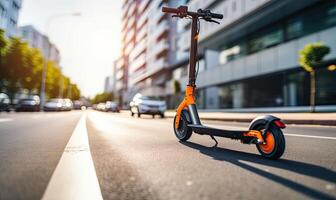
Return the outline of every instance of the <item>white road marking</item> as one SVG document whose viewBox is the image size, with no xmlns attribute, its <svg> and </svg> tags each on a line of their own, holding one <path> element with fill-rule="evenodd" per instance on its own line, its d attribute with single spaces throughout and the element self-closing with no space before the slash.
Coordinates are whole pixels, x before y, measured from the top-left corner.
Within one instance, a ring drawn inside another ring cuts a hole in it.
<svg viewBox="0 0 336 200">
<path fill-rule="evenodd" d="M 4 122 L 13 121 L 13 119 L 11 118 L 0 118 L 0 122 Z"/>
<path fill-rule="evenodd" d="M 42 199 L 45 200 L 55 199 L 70 200 L 92 200 L 90 199 L 98 200 L 103 199 L 91 155 L 90 150 L 86 126 L 86 114 L 84 114 L 79 121 L 68 143 L 56 168 L 47 187 Z"/>
<path fill-rule="evenodd" d="M 323 139 L 336 140 L 336 137 L 319 136 L 313 135 L 308 135 L 294 134 L 290 134 L 288 133 L 283 135 L 297 137 L 312 138 Z"/>
</svg>

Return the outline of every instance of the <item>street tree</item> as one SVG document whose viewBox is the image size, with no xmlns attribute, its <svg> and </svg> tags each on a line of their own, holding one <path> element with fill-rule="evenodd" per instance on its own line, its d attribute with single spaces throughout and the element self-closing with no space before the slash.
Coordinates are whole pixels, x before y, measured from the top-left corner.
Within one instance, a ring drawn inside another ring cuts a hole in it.
<svg viewBox="0 0 336 200">
<path fill-rule="evenodd" d="M 0 92 L 3 88 L 4 84 L 5 73 L 4 75 L 4 58 L 5 54 L 8 44 L 8 42 L 6 38 L 5 37 L 4 32 L 1 28 L 0 31 L 0 73 L 1 71 L 0 76 Z"/>
<path fill-rule="evenodd" d="M 43 64 L 43 58 L 39 50 L 34 48 L 29 48 L 26 57 L 27 66 L 28 68 L 24 77 L 21 78 L 23 78 L 22 82 L 22 86 L 26 89 L 28 89 L 30 94 L 34 89 L 37 93 L 39 91 L 41 83 L 42 72 Z"/>
<path fill-rule="evenodd" d="M 14 96 L 14 95 L 18 90 L 21 86 L 23 78 L 24 77 L 29 73 L 29 67 L 27 63 L 27 55 L 29 48 L 28 44 L 24 42 L 22 42 L 19 38 L 15 38 L 15 37 L 10 39 L 8 48 L 4 57 L 4 61 L 5 63 L 3 67 L 3 71 L 7 84 L 6 86 L 10 96 L 12 100 Z"/>
<path fill-rule="evenodd" d="M 179 81 L 174 79 L 173 82 L 174 93 L 175 95 L 180 94 L 181 90 L 181 85 Z"/>
<path fill-rule="evenodd" d="M 98 94 L 90 101 L 94 104 L 102 103 L 103 102 L 110 101 L 114 100 L 114 94 L 111 92 L 106 92 Z"/>
<path fill-rule="evenodd" d="M 330 52 L 330 48 L 327 46 L 321 43 L 314 43 L 310 44 L 307 44 L 303 49 L 299 51 L 299 63 L 302 68 L 310 74 L 310 102 L 311 112 L 315 112 L 316 96 L 316 69 L 320 64 L 321 66 L 321 62 L 326 55 Z"/>
</svg>

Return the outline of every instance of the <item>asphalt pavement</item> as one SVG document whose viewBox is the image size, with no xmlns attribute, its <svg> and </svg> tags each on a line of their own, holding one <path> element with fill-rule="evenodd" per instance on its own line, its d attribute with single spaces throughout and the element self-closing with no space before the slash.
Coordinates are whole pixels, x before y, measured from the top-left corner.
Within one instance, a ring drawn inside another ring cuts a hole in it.
<svg viewBox="0 0 336 200">
<path fill-rule="evenodd" d="M 282 159 L 276 161 L 265 159 L 259 155 L 254 145 L 244 145 L 237 141 L 220 138 L 218 148 L 212 148 L 214 142 L 208 137 L 194 134 L 187 143 L 179 143 L 173 134 L 171 118 L 161 119 L 144 116 L 140 118 L 132 117 L 127 113 L 104 113 L 91 110 L 53 113 L 0 113 L 0 199 L 59 199 L 57 194 L 70 194 L 68 199 L 78 199 L 78 193 L 94 193 L 97 198 L 112 199 L 336 199 L 336 127 L 308 125 L 290 125 L 285 129 L 286 149 Z M 203 121 L 204 124 L 226 129 L 245 129 L 249 123 L 207 121 Z M 89 177 L 94 181 L 83 182 L 83 177 Z M 95 184 L 96 177 L 99 184 Z"/>
</svg>

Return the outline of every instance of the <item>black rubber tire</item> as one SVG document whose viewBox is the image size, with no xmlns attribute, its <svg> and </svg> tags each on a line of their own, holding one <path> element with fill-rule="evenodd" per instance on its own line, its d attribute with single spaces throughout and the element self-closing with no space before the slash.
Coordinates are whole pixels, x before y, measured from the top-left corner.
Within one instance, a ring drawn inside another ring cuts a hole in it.
<svg viewBox="0 0 336 200">
<path fill-rule="evenodd" d="M 283 154 L 285 150 L 286 142 L 285 143 L 285 138 L 281 129 L 275 125 L 273 123 L 269 128 L 269 132 L 273 135 L 275 143 L 275 146 L 272 152 L 270 153 L 266 153 L 262 151 L 258 143 L 256 146 L 260 154 L 264 157 L 275 160 L 279 159 Z M 264 129 L 264 125 L 261 125 L 257 127 L 257 130 L 262 130 Z"/>
<path fill-rule="evenodd" d="M 163 113 L 161 114 L 160 115 L 161 118 L 165 118 L 165 116 Z"/>
<path fill-rule="evenodd" d="M 131 110 L 131 115 L 133 118 L 134 114 Z"/>
<path fill-rule="evenodd" d="M 188 125 L 188 122 L 186 118 L 183 113 L 181 113 L 180 124 L 179 122 L 179 127 L 177 130 L 175 127 L 176 116 L 174 117 L 174 121 L 173 126 L 175 135 L 179 140 L 180 141 L 186 141 L 190 138 L 192 134 L 192 129 L 186 125 Z"/>
<path fill-rule="evenodd" d="M 153 120 L 155 117 L 155 115 L 152 115 Z"/>
</svg>

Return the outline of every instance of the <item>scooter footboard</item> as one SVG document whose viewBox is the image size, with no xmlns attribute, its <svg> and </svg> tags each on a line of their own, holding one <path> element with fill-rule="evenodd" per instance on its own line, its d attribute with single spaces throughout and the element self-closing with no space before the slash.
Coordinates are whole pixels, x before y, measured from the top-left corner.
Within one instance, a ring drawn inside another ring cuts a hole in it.
<svg viewBox="0 0 336 200">
<path fill-rule="evenodd" d="M 224 137 L 234 139 L 243 139 L 244 137 L 244 133 L 248 132 L 246 131 L 228 130 L 224 130 L 211 127 L 200 125 L 189 124 L 188 127 L 189 127 L 196 133 L 203 135 L 210 135 L 220 137 Z"/>
</svg>

